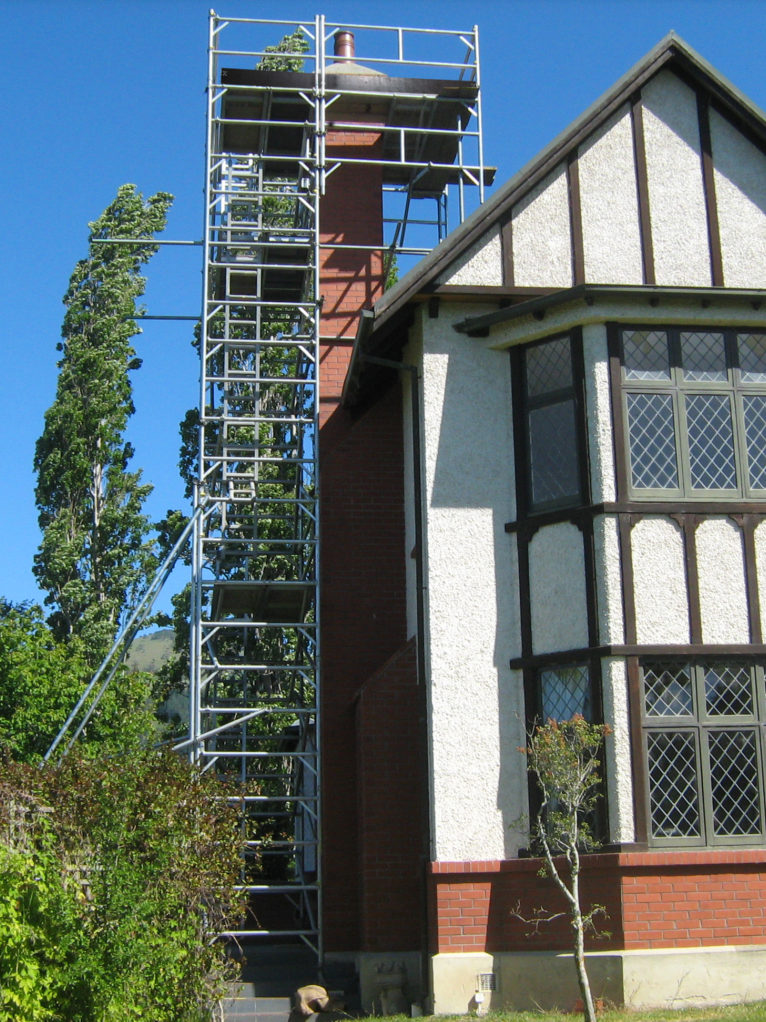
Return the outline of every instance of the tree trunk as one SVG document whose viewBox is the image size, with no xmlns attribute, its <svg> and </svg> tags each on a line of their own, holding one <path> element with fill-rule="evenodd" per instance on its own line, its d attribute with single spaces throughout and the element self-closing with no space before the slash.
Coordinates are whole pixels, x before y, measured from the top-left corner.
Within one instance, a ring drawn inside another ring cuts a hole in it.
<svg viewBox="0 0 766 1022">
<path fill-rule="evenodd" d="M 579 861 L 572 865 L 572 888 L 573 900 L 570 904 L 572 920 L 572 926 L 575 932 L 574 960 L 583 1004 L 583 1012 L 586 1022 L 596 1022 L 596 1016 L 588 977 L 585 962 L 584 937 L 584 929 L 582 915 L 579 905 Z"/>
</svg>

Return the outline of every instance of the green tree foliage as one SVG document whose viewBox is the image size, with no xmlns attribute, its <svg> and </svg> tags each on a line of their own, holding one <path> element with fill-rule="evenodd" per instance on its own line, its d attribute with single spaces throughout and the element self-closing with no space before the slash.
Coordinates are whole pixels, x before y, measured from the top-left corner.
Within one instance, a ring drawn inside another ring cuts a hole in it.
<svg viewBox="0 0 766 1022">
<path fill-rule="evenodd" d="M 123 185 L 99 219 L 90 224 L 89 256 L 77 263 L 66 294 L 57 392 L 36 447 L 34 466 L 38 476 L 36 499 L 43 539 L 33 567 L 39 584 L 47 593 L 45 604 L 53 608 L 49 621 L 57 638 L 82 637 L 94 661 L 108 648 L 121 618 L 143 590 L 155 564 L 153 544 L 146 539 L 151 527 L 141 508 L 152 487 L 141 483 L 141 472 L 127 470 L 134 452 L 123 436 L 133 407 L 129 372 L 141 366 L 130 340 L 140 331 L 135 322 L 142 310 L 136 305 L 146 286 L 140 270 L 156 250 L 152 237 L 164 228 L 172 196 L 161 192 L 145 200 L 133 185 Z M 109 238 L 146 238 L 146 244 L 108 244 Z"/>
<path fill-rule="evenodd" d="M 17 760 L 29 763 L 39 763 L 79 698 L 91 674 L 85 643 L 76 636 L 66 643 L 58 641 L 45 621 L 40 606 L 14 607 L 0 600 L 0 744 Z M 154 737 L 156 727 L 152 699 L 152 679 L 150 675 L 133 673 L 121 668 L 80 741 L 90 753 L 132 749 Z"/>
<path fill-rule="evenodd" d="M 309 42 L 299 27 L 295 32 L 285 35 L 278 44 L 265 47 L 265 55 L 256 66 L 256 70 L 271 71 L 288 71 L 295 72 L 303 70 L 304 60 L 301 55 L 309 51 Z"/>
<path fill-rule="evenodd" d="M 234 892 L 240 856 L 233 814 L 218 788 L 170 751 L 144 750 L 125 760 L 87 760 L 68 757 L 62 766 L 42 771 L 7 761 L 0 771 L 0 1018 L 7 1021 L 115 1022 L 136 1019 L 158 1022 L 208 1022 L 230 971 L 223 945 L 212 939 L 215 933 L 232 927 L 241 913 L 241 897 Z"/>
<path fill-rule="evenodd" d="M 611 732 L 610 726 L 589 723 L 577 713 L 568 721 L 549 720 L 546 724 L 536 726 L 529 735 L 526 750 L 528 768 L 537 780 L 541 795 L 541 803 L 532 829 L 544 857 L 543 871 L 552 879 L 567 903 L 573 937 L 574 960 L 587 1022 L 596 1022 L 595 1010 L 585 964 L 584 936 L 587 929 L 594 929 L 593 920 L 604 908 L 597 905 L 583 913 L 580 902 L 580 852 L 596 846 L 587 818 L 595 810 L 600 792 L 600 758 L 604 740 Z"/>
</svg>

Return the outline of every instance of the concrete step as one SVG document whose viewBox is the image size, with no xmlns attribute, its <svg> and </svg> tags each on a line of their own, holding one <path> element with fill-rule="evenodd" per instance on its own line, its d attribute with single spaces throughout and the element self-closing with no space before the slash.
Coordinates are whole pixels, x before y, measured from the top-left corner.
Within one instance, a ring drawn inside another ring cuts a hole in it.
<svg viewBox="0 0 766 1022">
<path fill-rule="evenodd" d="M 223 1005 L 225 1022 L 287 1022 L 290 1011 L 290 1000 L 286 997 L 257 997 L 242 993 L 238 990 L 232 990 L 233 996 L 224 1000 Z"/>
<path fill-rule="evenodd" d="M 254 1022 L 257 1018 L 256 1005 L 254 999 L 247 998 L 239 999 L 233 999 L 227 998 L 222 1003 L 224 1022 Z"/>
<path fill-rule="evenodd" d="M 240 978 L 230 985 L 229 995 L 224 1002 L 224 1017 L 227 1022 L 288 1022 L 291 1006 L 291 995 L 301 986 L 318 983 L 343 1000 L 349 1013 L 356 1014 L 359 1006 L 358 981 L 354 967 L 349 963 L 325 963 L 324 969 L 320 970 L 315 954 L 305 947 L 293 945 L 267 946 L 253 942 L 243 943 L 231 954 L 242 962 Z"/>
</svg>

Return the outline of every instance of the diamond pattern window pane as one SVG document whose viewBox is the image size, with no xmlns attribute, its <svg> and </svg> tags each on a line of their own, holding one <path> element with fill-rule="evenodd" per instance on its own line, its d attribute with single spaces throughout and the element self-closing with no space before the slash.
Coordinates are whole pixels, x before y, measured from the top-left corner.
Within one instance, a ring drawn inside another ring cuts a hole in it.
<svg viewBox="0 0 766 1022">
<path fill-rule="evenodd" d="M 693 716 L 694 706 L 691 672 L 687 665 L 657 664 L 646 664 L 643 669 L 645 705 L 645 712 L 648 717 L 677 716 Z"/>
<path fill-rule="evenodd" d="M 697 489 L 736 489 L 736 473 L 730 403 L 728 396 L 719 394 L 698 394 L 687 396 L 686 403 L 687 428 L 692 488 Z"/>
<path fill-rule="evenodd" d="M 635 488 L 676 488 L 678 484 L 675 441 L 674 415 L 672 397 L 668 394 L 636 394 L 628 393 L 627 398 L 628 426 L 631 460 L 632 483 Z"/>
<path fill-rule="evenodd" d="M 755 712 L 750 669 L 743 666 L 729 666 L 722 664 L 705 665 L 704 672 L 706 711 L 709 716 L 751 715 Z"/>
<path fill-rule="evenodd" d="M 732 838 L 762 838 L 764 832 L 763 769 L 760 753 L 762 719 L 758 714 L 755 683 L 760 672 L 751 664 L 715 662 L 683 665 L 656 662 L 642 664 L 645 706 L 646 735 L 652 836 L 659 838 L 684 838 L 705 836 L 708 840 Z M 753 725 L 720 727 L 725 718 L 750 716 Z M 696 717 L 693 728 L 682 722 L 692 714 Z M 704 704 L 695 715 L 697 693 Z M 672 718 L 677 717 L 679 725 L 674 727 Z"/>
<path fill-rule="evenodd" d="M 664 331 L 644 331 L 632 330 L 623 332 L 623 342 L 625 375 L 627 379 L 638 380 L 666 380 L 670 378 L 670 371 L 667 336 Z"/>
<path fill-rule="evenodd" d="M 694 737 L 690 732 L 657 731 L 648 733 L 648 758 L 651 828 L 654 837 L 662 838 L 699 836 L 701 832 L 697 784 L 696 757 Z"/>
<path fill-rule="evenodd" d="M 748 462 L 749 483 L 751 487 L 757 489 L 766 489 L 766 396 L 760 395 L 744 395 L 743 404 Z"/>
<path fill-rule="evenodd" d="M 532 492 L 532 503 L 536 505 L 579 496 L 579 475 L 576 442 L 574 404 L 571 400 L 531 410 L 529 414 L 529 446 Z"/>
<path fill-rule="evenodd" d="M 738 334 L 737 339 L 741 376 L 742 382 L 766 383 L 766 334 Z"/>
<path fill-rule="evenodd" d="M 755 733 L 751 731 L 737 730 L 712 731 L 709 736 L 709 748 L 713 812 L 713 829 L 717 836 L 751 835 L 761 833 L 761 815 L 758 776 L 758 764 Z"/>
<path fill-rule="evenodd" d="M 571 351 L 569 337 L 564 337 L 531 347 L 526 350 L 526 374 L 527 394 L 532 397 L 572 387 Z"/>
<path fill-rule="evenodd" d="M 705 381 L 726 381 L 727 375 L 724 340 L 724 335 L 719 333 L 695 332 L 681 332 L 681 345 L 683 373 L 686 380 Z"/>
<path fill-rule="evenodd" d="M 540 682 L 542 698 L 543 719 L 568 720 L 578 713 L 587 720 L 591 719 L 590 687 L 588 669 L 584 666 L 572 666 L 541 671 Z"/>
</svg>

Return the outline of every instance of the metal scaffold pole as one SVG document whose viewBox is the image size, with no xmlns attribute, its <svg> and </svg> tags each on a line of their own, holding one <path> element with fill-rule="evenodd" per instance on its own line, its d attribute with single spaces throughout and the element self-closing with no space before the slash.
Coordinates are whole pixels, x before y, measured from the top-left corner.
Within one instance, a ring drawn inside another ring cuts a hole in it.
<svg viewBox="0 0 766 1022">
<path fill-rule="evenodd" d="M 320 955 L 318 890 L 317 593 L 316 403 L 318 348 L 317 241 L 318 193 L 316 105 L 312 90 L 252 91 L 221 63 L 234 55 L 223 47 L 226 32 L 248 23 L 211 15 L 209 56 L 204 294 L 200 342 L 201 374 L 199 474 L 195 501 L 206 508 L 195 534 L 193 565 L 190 751 L 203 770 L 212 770 L 227 784 L 232 802 L 240 808 L 244 855 L 241 882 L 249 896 L 249 913 L 237 936 L 303 942 Z M 247 58 L 254 67 L 263 56 L 253 47 Z M 316 39 L 315 28 L 307 26 L 305 36 Z"/>
<path fill-rule="evenodd" d="M 220 17 L 211 11 L 208 73 L 203 306 L 199 341 L 201 365 L 199 470 L 195 498 L 198 513 L 193 552 L 190 754 L 204 770 L 213 771 L 229 786 L 231 801 L 239 807 L 245 855 L 241 882 L 249 897 L 249 915 L 236 937 L 306 945 L 322 960 L 319 609 L 319 377 L 323 289 L 334 260 L 346 265 L 352 248 L 389 269 L 427 253 L 449 231 L 448 194 L 457 192 L 461 217 L 465 207 L 464 185 L 490 181 L 481 148 L 476 33 L 329 24 L 322 15 L 303 23 Z M 383 210 L 379 235 L 364 244 L 333 228 L 326 238 L 320 234 L 320 214 L 343 165 L 378 182 Z M 376 141 L 365 148 L 342 143 L 357 132 Z M 352 61 L 354 34 L 364 50 L 365 67 Z M 446 59 L 432 59 L 431 50 L 445 45 L 456 52 Z M 338 57 L 340 36 L 352 49 Z"/>
</svg>

